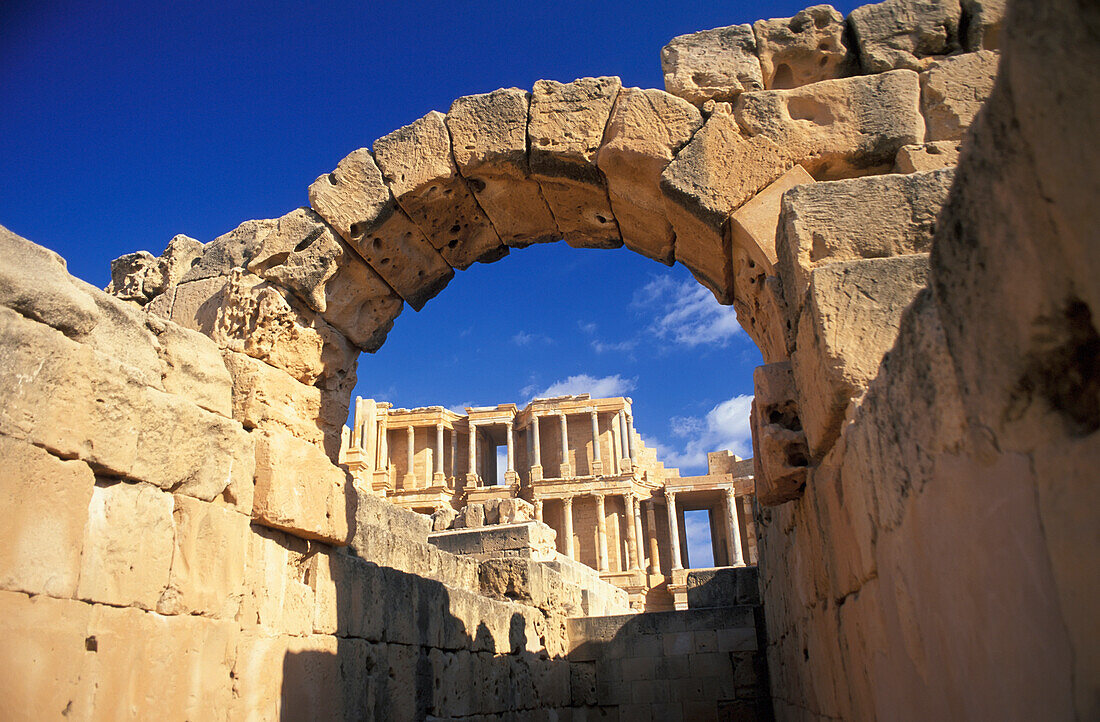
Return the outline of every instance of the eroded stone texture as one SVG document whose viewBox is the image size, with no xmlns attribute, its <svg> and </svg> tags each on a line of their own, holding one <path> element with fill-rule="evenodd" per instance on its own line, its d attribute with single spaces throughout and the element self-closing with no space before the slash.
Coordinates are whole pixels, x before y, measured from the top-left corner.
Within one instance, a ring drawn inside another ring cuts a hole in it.
<svg viewBox="0 0 1100 722">
<path fill-rule="evenodd" d="M 792 357 L 792 367 L 799 394 L 801 417 L 811 456 L 820 459 L 836 438 L 849 403 L 860 396 L 877 373 L 883 355 L 893 344 L 897 335 L 902 312 L 927 282 L 928 254 L 916 254 L 887 258 L 875 258 L 835 262 L 811 270 L 807 298 L 797 326 L 797 345 Z"/>
<path fill-rule="evenodd" d="M 608 197 L 606 180 L 595 162 L 615 99 L 622 87 L 618 77 L 580 78 L 568 84 L 547 80 L 537 81 L 533 88 L 527 132 L 531 175 L 538 183 L 555 219 L 557 227 L 567 242 L 575 247 L 616 248 L 622 246 L 622 240 Z"/>
<path fill-rule="evenodd" d="M 851 58 L 844 39 L 845 18 L 830 5 L 816 5 L 801 11 L 791 18 L 764 20 L 758 20 L 753 26 L 762 74 L 763 89 L 789 89 L 829 79 L 839 78 L 851 74 Z"/>
<path fill-rule="evenodd" d="M 181 233 L 171 239 L 164 252 L 157 258 L 144 251 L 125 255 L 113 261 L 111 265 L 112 280 L 106 289 L 107 293 L 144 305 L 179 282 L 203 256 L 204 244 Z"/>
<path fill-rule="evenodd" d="M 779 145 L 787 155 L 804 166 L 818 179 L 841 178 L 889 169 L 893 164 L 896 152 L 901 146 L 921 142 L 924 138 L 924 122 L 920 112 L 920 92 L 917 74 L 906 70 L 881 74 L 825 81 L 797 89 L 744 93 L 733 108 L 737 123 L 751 136 L 766 136 Z"/>
<path fill-rule="evenodd" d="M 421 118 L 375 141 L 373 147 L 376 161 L 397 202 L 451 266 L 461 270 L 478 261 L 491 262 L 503 257 L 508 252 L 493 226 L 480 207 L 459 172 L 452 154 L 450 135 L 441 113 L 432 111 Z"/>
<path fill-rule="evenodd" d="M 760 504 L 767 506 L 777 505 L 799 497 L 806 482 L 810 460 L 805 433 L 802 427 L 791 363 L 787 361 L 757 367 L 754 372 L 754 399 L 752 411 L 754 479 L 756 484 L 756 497 Z"/>
<path fill-rule="evenodd" d="M 360 348 L 372 352 L 380 347 L 403 305 L 402 300 L 376 272 L 360 258 L 332 228 L 311 209 L 301 208 L 277 219 L 275 228 L 262 239 L 247 264 L 247 270 L 292 292 Z"/>
<path fill-rule="evenodd" d="M 180 280 L 180 284 L 220 276 L 228 276 L 234 269 L 246 267 L 253 254 L 261 245 L 265 237 L 278 225 L 275 219 L 247 220 L 231 231 L 215 239 L 204 246 L 202 255 L 195 260 Z"/>
<path fill-rule="evenodd" d="M 527 148 L 527 130 L 530 93 L 516 87 L 484 94 L 465 96 L 454 100 L 446 117 L 446 124 L 451 135 L 454 160 L 503 242 L 512 247 L 524 247 L 530 244 L 558 240 L 561 236 L 538 183 L 530 178 Z"/>
<path fill-rule="evenodd" d="M 333 465 L 318 448 L 285 432 L 265 431 L 256 433 L 256 482 L 252 516 L 257 523 L 277 529 L 288 531 L 302 538 L 315 539 L 344 546 L 349 540 L 349 524 L 354 517 L 348 494 L 350 486 L 343 470 Z"/>
<path fill-rule="evenodd" d="M 813 269 L 817 266 L 843 260 L 885 257 L 930 251 L 937 218 L 955 178 L 953 168 L 907 175 L 885 175 L 803 186 L 785 193 L 777 241 L 780 274 L 783 280 L 789 318 L 793 326 L 799 315 Z"/>
<path fill-rule="evenodd" d="M 784 149 L 765 136 L 746 138 L 730 115 L 715 112 L 662 173 L 661 184 L 667 215 L 676 233 L 675 259 L 684 264 L 703 285 L 713 292 L 720 303 L 729 304 L 734 300 L 734 283 L 727 228 L 729 214 L 794 165 Z"/>
<path fill-rule="evenodd" d="M 663 198 L 659 186 L 661 172 L 702 125 L 702 117 L 698 109 L 682 99 L 655 89 L 626 88 L 621 90 L 616 98 L 597 159 L 598 166 L 607 179 L 609 198 L 625 244 L 629 249 L 669 265 L 673 264 L 673 228 L 665 216 Z"/>
<path fill-rule="evenodd" d="M 364 148 L 355 151 L 340 161 L 335 170 L 318 178 L 309 188 L 310 204 L 368 263 L 414 310 L 418 310 L 448 284 L 453 275 L 453 270 L 413 222 L 397 204 L 370 152 Z"/>
<path fill-rule="evenodd" d="M 920 70 L 928 57 L 946 55 L 960 49 L 959 30 L 961 11 L 959 0 L 887 0 L 883 2 L 862 6 L 852 11 L 849 18 L 857 43 L 864 72 L 877 73 L 900 68 Z"/>
<path fill-rule="evenodd" d="M 323 445 L 327 435 L 322 415 L 322 392 L 318 387 L 302 384 L 285 372 L 241 353 L 226 351 L 223 356 L 225 365 L 232 379 L 233 418 L 249 429 L 285 429 L 297 437 L 318 445 Z"/>
<path fill-rule="evenodd" d="M 974 52 L 980 50 L 995 50 L 1001 48 L 1001 33 L 1006 7 L 1006 0 L 961 0 L 964 26 L 966 27 L 966 33 L 962 40 L 967 51 Z"/>
<path fill-rule="evenodd" d="M 938 60 L 921 74 L 921 105 L 926 124 L 926 141 L 961 140 L 992 90 L 999 64 L 999 53 L 985 50 Z"/>
<path fill-rule="evenodd" d="M 661 50 L 661 61 L 666 91 L 700 106 L 707 101 L 733 101 L 741 92 L 764 89 L 761 75 L 761 65 L 756 53 L 756 41 L 751 24 L 742 24 L 706 30 L 674 38 Z"/>
<path fill-rule="evenodd" d="M 904 146 L 898 151 L 895 161 L 894 172 L 899 173 L 910 173 L 955 167 L 958 163 L 959 155 L 962 143 L 958 141 L 932 141 L 934 142 Z"/>
</svg>

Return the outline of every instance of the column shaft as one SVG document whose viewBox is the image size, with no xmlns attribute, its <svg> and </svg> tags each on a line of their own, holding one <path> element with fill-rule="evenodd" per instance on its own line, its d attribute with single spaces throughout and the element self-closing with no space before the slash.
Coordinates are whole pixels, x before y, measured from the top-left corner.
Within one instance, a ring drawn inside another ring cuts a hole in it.
<svg viewBox="0 0 1100 722">
<path fill-rule="evenodd" d="M 435 474 L 443 474 L 444 448 L 444 428 L 442 422 L 436 425 L 436 437 L 434 467 Z"/>
<path fill-rule="evenodd" d="M 729 547 L 731 558 L 730 562 L 731 566 L 744 566 L 739 526 L 739 522 L 736 509 L 736 497 L 733 489 L 726 489 L 726 501 L 728 520 Z"/>
<path fill-rule="evenodd" d="M 563 413 L 560 414 L 561 440 L 561 464 L 567 465 L 569 460 L 568 453 L 568 432 L 566 415 Z"/>
<path fill-rule="evenodd" d="M 593 445 L 593 455 L 594 461 L 601 461 L 601 453 L 598 422 L 598 413 L 595 411 L 591 411 L 591 418 Z"/>
<path fill-rule="evenodd" d="M 622 459 L 620 426 L 619 421 L 619 414 L 617 413 L 613 419 L 611 424 L 612 440 L 612 461 L 614 472 L 616 475 L 621 473 L 621 459 Z"/>
<path fill-rule="evenodd" d="M 476 425 L 471 422 L 469 425 L 469 452 L 468 475 L 476 475 L 477 471 L 476 458 L 477 451 L 476 438 Z"/>
<path fill-rule="evenodd" d="M 507 472 L 514 473 L 514 451 L 513 428 L 513 424 L 509 421 L 506 425 L 507 455 Z"/>
<path fill-rule="evenodd" d="M 638 540 L 636 528 L 634 521 L 635 513 L 634 511 L 635 499 L 633 494 L 623 494 L 624 508 L 624 513 L 626 521 L 627 530 L 628 568 L 634 570 L 639 568 L 638 553 Z"/>
<path fill-rule="evenodd" d="M 541 453 L 539 427 L 539 416 L 532 416 L 531 427 L 533 435 L 533 462 L 532 466 L 541 466 Z"/>
<path fill-rule="evenodd" d="M 450 475 L 452 478 L 457 476 L 456 466 L 457 454 L 457 446 L 458 436 L 457 432 L 452 425 L 450 443 L 451 456 Z"/>
<path fill-rule="evenodd" d="M 650 556 L 648 570 L 649 574 L 657 574 L 660 572 L 659 545 L 656 531 L 655 500 L 650 499 L 647 505 L 647 513 L 648 537 Z"/>
<path fill-rule="evenodd" d="M 632 415 L 627 414 L 625 417 L 626 421 L 626 433 L 628 452 L 628 456 L 632 462 L 636 462 L 637 458 L 637 451 L 635 442 L 633 437 L 634 433 L 632 419 Z"/>
<path fill-rule="evenodd" d="M 642 543 L 644 539 L 641 512 L 641 500 L 634 497 L 633 504 L 633 518 L 630 522 L 634 525 L 637 544 L 637 555 L 636 564 L 632 569 L 641 570 L 645 562 L 645 550 Z"/>
<path fill-rule="evenodd" d="M 543 503 L 542 499 L 536 498 L 534 502 L 535 517 L 538 522 L 543 522 Z"/>
<path fill-rule="evenodd" d="M 598 544 L 598 571 L 603 572 L 608 572 L 608 553 L 606 529 L 606 522 L 604 496 L 601 494 L 596 494 L 596 513 Z"/>
<path fill-rule="evenodd" d="M 665 497 L 666 495 L 670 537 L 670 543 L 672 558 L 671 568 L 675 570 L 683 569 L 680 551 L 678 518 L 675 500 L 675 494 L 666 490 Z"/>
<path fill-rule="evenodd" d="M 574 553 L 573 530 L 573 500 L 572 496 L 563 498 L 563 518 L 564 550 L 565 555 L 571 559 L 575 559 Z"/>
<path fill-rule="evenodd" d="M 410 425 L 407 429 L 407 475 L 414 475 L 415 450 L 415 432 L 414 427 Z"/>
</svg>

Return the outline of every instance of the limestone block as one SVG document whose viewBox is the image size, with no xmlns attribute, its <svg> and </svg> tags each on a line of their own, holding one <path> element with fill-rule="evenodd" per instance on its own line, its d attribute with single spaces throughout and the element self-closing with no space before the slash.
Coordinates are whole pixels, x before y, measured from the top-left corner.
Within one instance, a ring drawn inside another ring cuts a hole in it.
<svg viewBox="0 0 1100 722">
<path fill-rule="evenodd" d="M 701 105 L 709 100 L 724 101 L 734 100 L 740 92 L 764 89 L 760 62 L 756 53 L 756 42 L 752 26 L 744 24 L 706 30 L 674 38 L 661 50 L 661 62 L 664 78 L 665 90 L 694 104 Z"/>
<path fill-rule="evenodd" d="M 536 81 L 533 89 L 527 130 L 531 175 L 539 184 L 559 230 L 569 244 L 575 247 L 616 248 L 622 246 L 622 239 L 608 198 L 606 180 L 595 162 L 615 99 L 622 87 L 618 77 L 580 78 L 568 84 L 547 80 Z"/>
<path fill-rule="evenodd" d="M 86 464 L 78 461 L 63 461 L 28 443 L 0 435 L 0 457 L 5 461 L 0 470 L 0 589 L 69 598 L 75 595 L 80 569 L 84 531 L 95 478 Z"/>
<path fill-rule="evenodd" d="M 36 321 L 50 325 L 68 336 L 78 339 L 92 330 L 98 321 L 99 314 L 93 301 L 77 287 L 73 278 L 67 273 L 65 260 L 56 253 L 33 243 L 0 226 L 0 255 L 5 260 L 0 266 L 0 304 Z"/>
<path fill-rule="evenodd" d="M 373 147 L 376 161 L 397 202 L 452 267 L 461 270 L 478 261 L 491 262 L 503 257 L 508 252 L 490 221 L 481 209 L 457 168 L 451 149 L 451 139 L 442 113 L 432 111 L 421 118 L 375 141 Z"/>
<path fill-rule="evenodd" d="M 675 259 L 684 264 L 702 284 L 712 291 L 720 303 L 728 304 L 733 301 L 733 274 L 727 227 L 729 214 L 794 165 L 785 150 L 766 137 L 749 138 L 742 134 L 733 118 L 726 114 L 714 113 L 662 173 L 660 186 L 664 197 L 666 213 L 676 233 Z"/>
<path fill-rule="evenodd" d="M 815 182 L 812 176 L 801 166 L 797 164 L 732 213 L 730 227 L 733 247 L 745 249 L 751 259 L 767 273 L 773 273 L 777 258 L 775 245 L 780 216 L 782 198 L 786 191 L 796 186 Z"/>
<path fill-rule="evenodd" d="M 356 505 L 356 528 L 371 527 L 382 530 L 384 534 L 425 543 L 431 530 L 431 521 L 430 517 L 400 508 L 388 500 L 382 499 L 363 493 L 359 493 Z"/>
<path fill-rule="evenodd" d="M 920 112 L 919 78 L 911 71 L 904 70 L 881 74 L 824 81 L 800 88 L 744 93 L 733 108 L 739 125 L 751 136 L 764 135 L 774 141 L 819 180 L 860 175 L 892 166 L 897 149 L 904 145 L 920 142 L 924 139 L 924 122 Z"/>
<path fill-rule="evenodd" d="M 258 629 L 268 634 L 308 634 L 312 630 L 314 605 L 313 590 L 302 579 L 311 567 L 307 557 L 309 543 L 278 531 L 253 524 L 249 535 L 243 580 L 243 595 L 237 619 L 244 630 Z"/>
<path fill-rule="evenodd" d="M 159 259 L 164 268 L 168 287 L 178 284 L 194 265 L 197 265 L 205 250 L 204 244 L 197 240 L 182 234 L 177 234 L 169 242 Z"/>
<path fill-rule="evenodd" d="M 927 282 L 928 254 L 834 262 L 811 270 L 807 299 L 798 324 L 796 349 L 792 355 L 792 367 L 798 391 L 800 413 L 811 456 L 819 460 L 836 439 L 850 401 L 861 396 L 877 373 L 882 357 L 895 342 L 902 313 Z"/>
<path fill-rule="evenodd" d="M 183 398 L 144 386 L 131 368 L 85 345 L 75 343 L 53 329 L 21 317 L 7 309 L 0 309 L 0 356 L 6 360 L 0 371 L 0 433 L 27 440 L 65 458 L 81 458 L 97 471 L 143 481 L 205 500 L 212 500 L 234 480 L 252 475 L 251 440 L 236 422 L 203 410 Z"/>
<path fill-rule="evenodd" d="M 999 53 L 987 50 L 945 58 L 932 63 L 927 70 L 920 74 L 922 111 L 926 122 L 926 141 L 957 140 L 962 138 L 991 92 L 995 81 L 999 65 Z"/>
<path fill-rule="evenodd" d="M 451 136 L 455 163 L 504 243 L 513 247 L 524 247 L 530 244 L 558 240 L 561 236 L 538 183 L 531 179 L 527 153 L 527 128 L 530 93 L 517 88 L 508 88 L 482 94 L 460 97 L 453 102 L 446 117 L 446 123 Z"/>
<path fill-rule="evenodd" d="M 106 289 L 107 292 L 125 301 L 133 301 L 143 305 L 148 302 L 155 296 L 163 292 L 167 286 L 167 280 L 164 268 L 160 265 L 159 260 L 147 251 L 139 251 L 124 255 L 111 261 L 111 281 Z"/>
<path fill-rule="evenodd" d="M 275 228 L 264 238 L 248 263 L 248 271 L 291 291 L 357 346 L 373 352 L 381 346 L 395 318 L 401 313 L 403 301 L 376 272 L 319 216 L 309 208 L 300 208 L 278 219 Z"/>
<path fill-rule="evenodd" d="M 117 482 L 109 485 L 98 485 L 94 488 L 88 511 L 88 521 L 84 531 L 83 552 L 77 596 L 81 599 L 117 606 L 137 606 L 153 611 L 168 584 L 174 544 L 173 496 L 146 484 Z"/>
<path fill-rule="evenodd" d="M 299 438 L 319 446 L 324 443 L 325 431 L 322 415 L 323 394 L 318 387 L 301 384 L 285 372 L 243 354 L 227 351 L 222 355 L 233 382 L 233 418 L 249 429 L 284 429 Z"/>
<path fill-rule="evenodd" d="M 220 350 L 212 340 L 201 334 L 173 323 L 162 323 L 152 317 L 146 317 L 146 323 L 157 338 L 157 351 L 162 363 L 163 386 L 166 392 L 178 395 L 209 411 L 228 417 L 232 417 L 232 381 L 222 359 Z"/>
<path fill-rule="evenodd" d="M 459 513 L 449 506 L 439 508 L 431 515 L 432 523 L 431 531 L 442 531 L 451 528 Z"/>
<path fill-rule="evenodd" d="M 68 715 L 76 719 L 92 719 L 94 706 L 94 687 L 86 669 L 88 636 L 88 625 L 92 606 L 85 603 L 40 595 L 30 596 L 16 592 L 0 591 L 0 668 L 20 672 L 0 675 L 0 717 L 6 720 L 33 722 L 46 718 L 58 719 Z"/>
<path fill-rule="evenodd" d="M 655 89 L 626 88 L 621 90 L 616 98 L 597 158 L 597 164 L 607 180 L 609 198 L 625 244 L 629 249 L 669 265 L 673 263 L 673 229 L 665 216 L 663 199 L 659 186 L 661 172 L 702 125 L 702 117 L 698 109 L 682 99 Z"/>
<path fill-rule="evenodd" d="M 799 497 L 806 482 L 809 459 L 806 438 L 802 425 L 791 363 L 787 361 L 757 367 L 754 372 L 754 397 L 752 416 L 756 497 L 761 505 L 774 506 Z"/>
<path fill-rule="evenodd" d="M 171 297 L 171 303 L 168 307 L 166 317 L 170 320 L 186 328 L 194 330 L 208 336 L 213 335 L 218 313 L 224 302 L 225 291 L 228 284 L 228 278 L 224 276 L 213 276 L 190 282 L 185 282 L 171 288 L 164 294 L 150 304 L 150 308 L 155 308 L 160 300 Z"/>
<path fill-rule="evenodd" d="M 316 539 L 344 546 L 349 540 L 349 527 L 353 522 L 348 494 L 349 487 L 345 471 L 333 465 L 316 446 L 281 431 L 265 431 L 256 433 L 256 482 L 252 518 L 259 524 L 286 531 L 305 539 Z"/>
<path fill-rule="evenodd" d="M 798 318 L 813 267 L 837 261 L 862 258 L 877 258 L 930 251 L 937 218 L 954 180 L 954 169 L 946 169 L 907 175 L 876 176 L 802 186 L 785 193 L 777 243 L 780 275 L 783 279 L 787 309 L 792 326 Z"/>
<path fill-rule="evenodd" d="M 229 275 L 233 269 L 246 267 L 253 254 L 262 244 L 264 239 L 275 227 L 278 222 L 274 219 L 247 220 L 231 231 L 211 241 L 204 246 L 202 255 L 193 262 L 180 281 L 184 283 L 210 278 Z"/>
<path fill-rule="evenodd" d="M 1006 0 L 961 0 L 962 10 L 964 19 L 963 24 L 966 29 L 966 35 L 962 39 L 963 45 L 968 52 L 975 52 L 979 50 L 995 50 L 1001 48 L 1001 30 L 1006 9 Z"/>
<path fill-rule="evenodd" d="M 910 173 L 956 167 L 958 161 L 962 142 L 956 141 L 934 141 L 927 143 L 903 146 L 898 152 L 895 160 L 894 173 Z"/>
<path fill-rule="evenodd" d="M 168 586 L 157 605 L 157 611 L 162 614 L 200 614 L 211 617 L 232 619 L 237 614 L 243 594 L 242 586 L 248 549 L 249 517 L 238 512 L 175 494 L 173 516 L 175 528 L 174 547 Z"/>
<path fill-rule="evenodd" d="M 453 270 L 396 202 L 370 152 L 360 148 L 342 159 L 335 170 L 318 178 L 309 188 L 310 203 L 314 210 L 342 236 L 367 262 L 414 310 L 418 310 L 448 284 L 453 275 Z"/>
<path fill-rule="evenodd" d="M 791 18 L 756 21 L 753 26 L 764 89 L 789 89 L 851 74 L 849 52 L 845 40 L 845 18 L 830 5 L 816 5 L 799 12 Z"/>
<path fill-rule="evenodd" d="M 960 49 L 959 30 L 961 11 L 959 0 L 886 0 L 881 2 L 860 7 L 853 10 L 848 19 L 855 38 L 864 72 L 877 73 L 900 68 L 919 70 L 923 65 L 922 60 L 930 56 L 947 55 Z"/>
</svg>

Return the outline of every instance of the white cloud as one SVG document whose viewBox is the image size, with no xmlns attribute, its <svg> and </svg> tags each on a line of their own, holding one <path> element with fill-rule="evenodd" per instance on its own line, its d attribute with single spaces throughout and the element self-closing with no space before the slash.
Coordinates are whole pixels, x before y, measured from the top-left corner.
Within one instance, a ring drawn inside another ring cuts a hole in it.
<svg viewBox="0 0 1100 722">
<path fill-rule="evenodd" d="M 597 378 L 586 374 L 579 374 L 557 381 L 541 391 L 535 391 L 536 387 L 532 386 L 525 387 L 520 393 L 525 396 L 529 395 L 535 398 L 547 398 L 566 395 L 588 393 L 594 398 L 622 396 L 635 388 L 635 379 L 623 379 L 619 374 Z"/>
<path fill-rule="evenodd" d="M 511 342 L 518 346 L 527 346 L 536 343 L 544 343 L 548 344 L 552 343 L 552 339 L 545 335 L 536 333 L 528 333 L 521 330 L 511 337 Z"/>
<path fill-rule="evenodd" d="M 638 342 L 635 340 L 628 340 L 615 343 L 605 343 L 594 339 L 591 343 L 592 348 L 596 353 L 601 354 L 606 352 L 623 353 L 628 353 L 632 351 L 636 348 Z"/>
<path fill-rule="evenodd" d="M 739 395 L 715 405 L 704 417 L 674 417 L 670 422 L 670 435 L 684 440 L 682 448 L 678 449 L 671 448 L 658 442 L 645 441 L 647 446 L 656 446 L 659 459 L 669 466 L 680 467 L 685 475 L 705 473 L 707 453 L 726 449 L 743 458 L 751 457 L 752 453 L 749 414 L 753 397 L 749 395 Z"/>
<path fill-rule="evenodd" d="M 688 346 L 707 345 L 726 346 L 731 338 L 742 331 L 732 307 L 719 305 L 709 290 L 694 281 L 677 282 L 665 276 L 654 278 L 634 294 L 633 306 L 653 312 L 654 317 L 649 330 L 658 337 Z"/>
<path fill-rule="evenodd" d="M 583 332 L 590 335 L 594 335 L 598 328 L 597 324 L 594 322 L 586 322 L 578 321 L 578 328 Z"/>
</svg>

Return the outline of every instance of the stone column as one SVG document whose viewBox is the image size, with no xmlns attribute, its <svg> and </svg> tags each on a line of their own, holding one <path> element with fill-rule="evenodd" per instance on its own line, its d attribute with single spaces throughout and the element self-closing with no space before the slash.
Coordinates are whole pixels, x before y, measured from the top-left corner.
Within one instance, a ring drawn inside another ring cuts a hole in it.
<svg viewBox="0 0 1100 722">
<path fill-rule="evenodd" d="M 649 532 L 648 538 L 650 555 L 648 570 L 649 574 L 658 574 L 660 571 L 659 546 L 657 533 L 655 509 L 656 503 L 654 499 L 650 499 L 647 508 L 647 521 Z"/>
<path fill-rule="evenodd" d="M 452 481 L 457 478 L 456 462 L 457 458 L 457 448 L 458 436 L 457 432 L 452 425 L 450 440 L 451 459 L 450 474 Z"/>
<path fill-rule="evenodd" d="M 612 441 L 612 465 L 613 473 L 617 475 L 622 473 L 621 466 L 622 453 L 619 417 L 619 411 L 613 418 L 611 423 Z"/>
<path fill-rule="evenodd" d="M 623 495 L 624 507 L 624 514 L 626 519 L 627 533 L 627 545 L 629 560 L 628 562 L 630 570 L 635 570 L 639 568 L 638 553 L 638 539 L 634 522 L 635 512 L 634 513 L 635 499 L 633 493 Z"/>
<path fill-rule="evenodd" d="M 477 443 L 476 439 L 477 433 L 477 427 L 471 420 L 469 423 L 469 446 L 468 450 L 469 456 L 468 471 L 466 477 L 467 485 L 472 487 L 477 486 Z"/>
<path fill-rule="evenodd" d="M 598 542 L 598 571 L 603 572 L 608 572 L 608 554 L 604 496 L 601 494 L 596 494 L 596 515 Z"/>
<path fill-rule="evenodd" d="M 535 517 L 537 521 L 542 522 L 544 521 L 543 512 L 543 501 L 539 498 L 535 498 L 534 503 Z"/>
<path fill-rule="evenodd" d="M 575 559 L 574 554 L 573 531 L 573 500 L 572 496 L 563 497 L 563 527 L 565 555 L 571 559 Z"/>
<path fill-rule="evenodd" d="M 728 518 L 729 549 L 731 558 L 730 561 L 731 566 L 745 566 L 742 554 L 742 549 L 739 530 L 739 522 L 736 509 L 736 498 L 734 489 L 730 488 L 726 490 L 726 503 Z"/>
<path fill-rule="evenodd" d="M 617 415 L 617 421 L 619 425 L 621 441 L 620 457 L 623 461 L 620 465 L 621 473 L 626 473 L 632 470 L 632 465 L 629 450 L 630 440 L 628 434 L 628 429 L 625 410 L 620 410 Z"/>
<path fill-rule="evenodd" d="M 391 465 L 391 459 L 389 454 L 388 439 L 388 431 L 387 424 L 380 420 L 379 423 L 378 434 L 379 438 L 378 451 L 379 456 L 378 461 L 378 467 L 384 470 L 388 469 Z"/>
<path fill-rule="evenodd" d="M 595 410 L 590 411 L 591 419 L 593 446 L 593 455 L 592 474 L 601 476 L 603 472 L 602 455 L 600 444 L 598 418 L 598 412 Z"/>
<path fill-rule="evenodd" d="M 670 543 L 672 559 L 671 569 L 675 570 L 683 569 L 681 559 L 679 539 L 678 517 L 675 500 L 675 493 L 671 492 L 666 489 L 665 494 L 667 502 L 667 507 L 670 535 Z"/>
<path fill-rule="evenodd" d="M 632 462 L 633 463 L 637 461 L 637 449 L 633 438 L 634 432 L 632 420 L 632 415 L 628 414 L 625 416 L 626 422 L 627 441 L 628 451 L 628 455 Z"/>
<path fill-rule="evenodd" d="M 539 429 L 539 416 L 532 414 L 531 424 L 530 424 L 532 436 L 533 452 L 532 464 L 530 464 L 530 479 L 532 482 L 541 481 L 543 477 L 543 471 L 541 463 L 541 451 Z"/>
<path fill-rule="evenodd" d="M 505 474 L 505 482 L 510 485 L 518 481 L 518 475 L 515 470 L 514 440 L 513 423 L 509 420 L 506 425 L 507 459 L 507 466 Z"/>
<path fill-rule="evenodd" d="M 403 487 L 407 489 L 415 488 L 416 484 L 414 474 L 415 452 L 415 429 L 411 425 L 407 427 L 407 471 L 403 481 Z"/>
<path fill-rule="evenodd" d="M 633 518 L 631 521 L 635 528 L 635 535 L 637 547 L 637 557 L 635 566 L 631 569 L 641 570 L 645 561 L 644 557 L 645 551 L 642 545 L 644 537 L 641 513 L 641 500 L 634 496 L 632 506 L 633 512 Z"/>
<path fill-rule="evenodd" d="M 567 418 L 565 412 L 559 414 L 560 423 L 561 443 L 561 455 L 560 478 L 568 478 L 572 476 L 572 469 L 569 463 L 568 448 L 568 437 Z"/>
<path fill-rule="evenodd" d="M 436 428 L 436 435 L 433 483 L 435 485 L 441 485 L 445 483 L 444 466 L 444 427 L 442 423 L 437 423 Z"/>
</svg>

